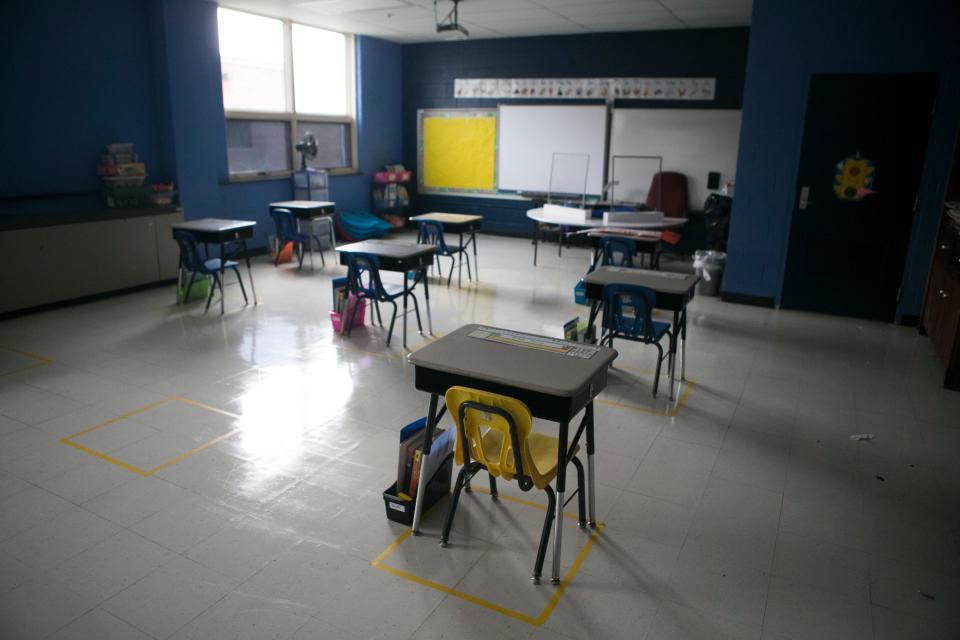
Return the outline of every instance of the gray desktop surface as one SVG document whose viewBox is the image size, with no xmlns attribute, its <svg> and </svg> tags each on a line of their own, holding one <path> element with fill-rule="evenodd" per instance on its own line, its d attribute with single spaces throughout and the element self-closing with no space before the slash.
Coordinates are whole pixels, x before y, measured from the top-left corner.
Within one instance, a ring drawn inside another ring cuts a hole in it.
<svg viewBox="0 0 960 640">
<path fill-rule="evenodd" d="M 608 267 L 598 267 L 583 278 L 586 285 L 627 284 L 645 286 L 659 293 L 682 295 L 689 292 L 696 283 L 698 278 L 692 274 L 681 274 L 622 267 Z"/>
<path fill-rule="evenodd" d="M 246 220 L 235 220 L 212 218 L 203 218 L 180 223 L 175 223 L 171 225 L 172 228 L 192 231 L 205 232 L 218 232 L 231 231 L 255 226 L 257 222 Z"/>
<path fill-rule="evenodd" d="M 469 324 L 463 326 L 408 356 L 408 361 L 416 366 L 465 377 L 469 377 L 507 387 L 513 387 L 558 397 L 572 397 L 581 394 L 597 377 L 598 373 L 604 372 L 617 356 L 617 351 L 611 348 L 587 346 L 597 350 L 591 358 L 583 358 L 517 345 L 499 343 L 469 336 L 486 325 Z M 506 329 L 489 327 L 499 331 L 513 331 Z M 540 339 L 534 334 L 526 334 Z"/>
<path fill-rule="evenodd" d="M 365 240 L 363 241 L 337 246 L 336 251 L 344 253 L 366 253 L 388 258 L 402 259 L 423 254 L 432 254 L 436 248 L 432 245 L 412 243 L 374 240 Z"/>
</svg>

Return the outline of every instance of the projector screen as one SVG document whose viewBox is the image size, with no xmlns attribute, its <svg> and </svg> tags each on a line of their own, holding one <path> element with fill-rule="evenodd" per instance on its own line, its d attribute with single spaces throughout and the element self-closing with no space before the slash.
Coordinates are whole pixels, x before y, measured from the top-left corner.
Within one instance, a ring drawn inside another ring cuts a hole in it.
<svg viewBox="0 0 960 640">
<path fill-rule="evenodd" d="M 572 106 L 523 106 L 501 105 L 499 109 L 498 160 L 498 189 L 504 191 L 527 191 L 579 195 L 585 191 L 589 195 L 600 195 L 603 185 L 603 173 L 605 161 L 606 109 L 604 105 Z"/>
</svg>

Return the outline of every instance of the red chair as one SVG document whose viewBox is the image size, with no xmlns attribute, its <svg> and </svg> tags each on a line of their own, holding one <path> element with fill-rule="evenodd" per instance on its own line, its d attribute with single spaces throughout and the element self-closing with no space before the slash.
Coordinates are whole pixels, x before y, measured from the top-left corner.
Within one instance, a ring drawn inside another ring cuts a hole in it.
<svg viewBox="0 0 960 640">
<path fill-rule="evenodd" d="M 645 204 L 648 209 L 663 211 L 666 217 L 686 217 L 688 208 L 688 189 L 686 176 L 680 173 L 672 172 L 658 172 L 653 176 Z"/>
</svg>

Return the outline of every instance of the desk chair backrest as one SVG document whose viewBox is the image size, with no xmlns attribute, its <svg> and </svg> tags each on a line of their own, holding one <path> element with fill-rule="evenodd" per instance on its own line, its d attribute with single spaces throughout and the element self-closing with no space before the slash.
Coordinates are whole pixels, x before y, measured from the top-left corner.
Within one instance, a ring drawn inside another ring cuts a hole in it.
<svg viewBox="0 0 960 640">
<path fill-rule="evenodd" d="M 435 252 L 439 254 L 446 254 L 448 251 L 443 232 L 443 227 L 439 222 L 431 220 L 417 220 L 418 232 L 418 238 L 417 243 L 422 244 L 435 245 Z"/>
<path fill-rule="evenodd" d="M 634 267 L 633 258 L 636 252 L 636 241 L 630 238 L 615 236 L 603 236 L 600 240 L 601 266 L 605 266 Z"/>
<path fill-rule="evenodd" d="M 182 266 L 187 270 L 200 273 L 206 273 L 204 260 L 194 236 L 188 232 L 174 229 L 173 236 L 178 245 L 180 250 Z"/>
<path fill-rule="evenodd" d="M 380 299 L 386 295 L 379 272 L 379 259 L 374 255 L 362 253 L 350 253 L 348 260 L 348 286 L 349 292 L 357 296 L 361 295 L 374 299 Z"/>
<path fill-rule="evenodd" d="M 652 289 L 638 285 L 618 284 L 608 284 L 603 287 L 604 320 L 605 328 L 625 337 L 647 341 L 653 341 L 655 337 L 652 316 L 652 311 L 656 303 L 656 294 Z"/>
<path fill-rule="evenodd" d="M 481 463 L 492 477 L 502 477 L 508 481 L 516 478 L 524 491 L 534 486 L 541 490 L 548 485 L 553 476 L 544 477 L 538 471 L 528 446 L 528 439 L 532 429 L 532 414 L 524 403 L 516 399 L 497 394 L 464 387 L 454 386 L 447 391 L 445 397 L 447 409 L 453 418 L 458 431 L 455 452 L 456 464 L 462 464 L 469 459 Z"/>
<path fill-rule="evenodd" d="M 295 237 L 297 233 L 297 225 L 295 215 L 288 209 L 278 208 L 271 210 L 270 214 L 274 221 L 277 239 L 281 242 L 285 242 Z"/>
<path fill-rule="evenodd" d="M 676 172 L 657 172 L 652 179 L 645 203 L 649 209 L 663 211 L 667 217 L 686 217 L 688 208 L 688 190 L 687 179 L 684 174 Z"/>
</svg>

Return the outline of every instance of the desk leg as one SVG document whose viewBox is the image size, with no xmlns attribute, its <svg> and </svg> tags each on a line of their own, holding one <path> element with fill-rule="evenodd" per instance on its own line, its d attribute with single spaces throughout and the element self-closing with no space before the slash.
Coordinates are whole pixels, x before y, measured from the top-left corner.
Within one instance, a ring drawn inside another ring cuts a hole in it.
<svg viewBox="0 0 960 640">
<path fill-rule="evenodd" d="M 687 311 L 685 303 L 684 305 L 681 318 L 681 342 L 680 346 L 681 352 L 681 371 L 680 378 L 682 381 L 686 381 L 685 368 L 686 344 L 687 322 Z"/>
<path fill-rule="evenodd" d="M 537 262 L 538 242 L 539 228 L 539 224 L 537 221 L 533 221 L 533 240 L 534 248 L 533 265 L 536 266 Z"/>
<path fill-rule="evenodd" d="M 436 412 L 438 401 L 438 394 L 431 394 L 430 399 L 426 425 L 424 435 L 424 446 L 421 458 L 421 468 L 427 465 L 433 438 L 433 434 L 436 424 Z M 420 474 L 415 501 L 412 528 L 413 535 L 420 535 L 420 522 L 422 514 L 423 502 L 426 489 L 427 479 L 425 474 Z"/>
<path fill-rule="evenodd" d="M 679 341 L 680 327 L 680 311 L 674 311 L 672 327 L 672 333 L 670 339 L 670 348 L 668 365 L 670 384 L 670 390 L 669 399 L 672 401 L 675 397 L 675 383 L 677 346 Z"/>
<path fill-rule="evenodd" d="M 224 280 L 224 267 L 226 259 L 225 256 L 225 245 L 221 241 L 220 246 L 220 267 L 219 269 L 221 304 L 221 315 L 225 315 L 225 303 Z"/>
<path fill-rule="evenodd" d="M 591 343 L 596 344 L 597 340 L 595 324 L 602 307 L 602 302 L 598 300 L 592 300 L 587 330 L 587 337 Z"/>
<path fill-rule="evenodd" d="M 459 234 L 458 246 L 460 250 L 457 257 L 458 259 L 458 289 L 462 287 L 463 250 L 463 235 L 461 231 Z"/>
<path fill-rule="evenodd" d="M 250 284 L 254 300 L 254 304 L 257 305 L 258 303 L 257 295 L 255 289 L 250 260 L 248 248 L 246 241 L 244 240 L 242 244 L 247 269 L 248 273 L 248 277 Z"/>
<path fill-rule="evenodd" d="M 408 284 L 407 273 L 405 270 L 402 275 L 403 277 L 403 324 L 402 322 L 403 336 L 402 345 L 405 350 L 407 346 L 407 323 L 408 301 Z"/>
<path fill-rule="evenodd" d="M 427 272 L 426 267 L 423 267 L 420 272 L 422 274 L 427 316 L 428 320 L 428 330 L 430 335 L 433 335 L 432 326 L 432 321 L 430 305 L 429 288 Z"/>
<path fill-rule="evenodd" d="M 566 421 L 560 424 L 558 439 L 558 470 L 556 480 L 556 489 L 557 493 L 556 512 L 554 522 L 554 542 L 552 574 L 552 583 L 556 585 L 560 584 L 560 570 L 562 543 L 563 516 L 567 459 L 568 433 L 569 426 Z"/>
<path fill-rule="evenodd" d="M 178 307 L 182 304 L 181 297 L 181 292 L 183 285 L 183 276 L 184 272 L 183 267 L 183 259 L 182 254 L 179 259 L 178 266 L 177 288 L 175 293 L 176 297 L 176 303 Z"/>
<path fill-rule="evenodd" d="M 476 241 L 475 228 L 471 226 L 470 233 L 470 242 L 472 245 L 472 249 L 474 257 L 474 273 L 476 276 L 476 282 L 479 283 L 479 271 L 477 255 L 477 248 Z"/>
<path fill-rule="evenodd" d="M 588 462 L 588 523 L 590 527 L 595 528 L 597 524 L 596 515 L 595 474 L 595 446 L 594 423 L 594 404 L 592 400 L 585 409 L 588 413 L 586 431 Z"/>
</svg>

